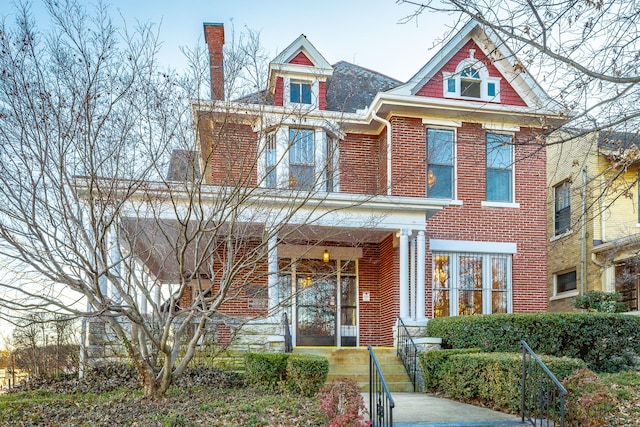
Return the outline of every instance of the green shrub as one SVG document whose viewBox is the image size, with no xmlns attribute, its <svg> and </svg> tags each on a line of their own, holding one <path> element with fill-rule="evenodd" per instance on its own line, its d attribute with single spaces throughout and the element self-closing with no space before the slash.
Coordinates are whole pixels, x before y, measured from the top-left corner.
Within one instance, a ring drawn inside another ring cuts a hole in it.
<svg viewBox="0 0 640 427">
<path fill-rule="evenodd" d="M 621 294 L 617 292 L 605 292 L 592 290 L 578 297 L 574 302 L 575 307 L 589 311 L 613 313 L 619 313 L 627 311 L 629 307 L 628 303 L 620 302 Z"/>
<path fill-rule="evenodd" d="M 437 350 L 425 352 L 418 355 L 419 361 L 424 383 L 424 390 L 428 391 L 438 389 L 443 378 L 446 378 L 446 374 L 449 370 L 449 358 L 453 355 L 471 353 L 477 353 L 481 351 L 478 349 L 449 349 L 447 350 Z"/>
<path fill-rule="evenodd" d="M 288 360 L 286 368 L 287 386 L 288 390 L 310 397 L 314 395 L 326 381 L 329 369 L 329 360 L 323 357 L 304 355 L 291 355 Z"/>
<path fill-rule="evenodd" d="M 437 374 L 439 386 L 437 389 L 455 399 L 466 400 L 481 400 L 498 407 L 513 411 L 520 410 L 521 400 L 522 358 L 521 353 L 479 353 L 475 352 L 459 353 L 451 353 L 443 358 L 444 362 L 441 367 L 441 371 Z M 584 367 L 585 363 L 581 360 L 543 356 L 542 360 L 556 377 L 561 380 L 576 370 Z"/>
<path fill-rule="evenodd" d="M 611 412 L 617 407 L 618 403 L 617 397 L 607 385 L 593 372 L 587 369 L 580 369 L 564 379 L 563 384 L 567 390 L 566 403 L 567 410 L 565 418 L 568 426 L 574 426 L 595 427 L 611 425 L 612 416 Z"/>
<path fill-rule="evenodd" d="M 274 389 L 280 385 L 286 376 L 287 361 L 290 355 L 285 353 L 247 353 L 245 356 L 245 382 L 247 385 L 261 387 L 269 389 Z"/>
<path fill-rule="evenodd" d="M 427 336 L 443 338 L 443 348 L 480 348 L 484 351 L 493 352 L 514 352 L 520 350 L 520 340 L 525 340 L 536 353 L 581 359 L 585 361 L 589 368 L 597 372 L 615 372 L 633 367 L 635 360 L 640 354 L 640 317 L 627 315 L 607 313 L 540 313 L 536 314 L 508 314 L 469 316 L 460 316 L 432 319 L 427 324 Z"/>
</svg>

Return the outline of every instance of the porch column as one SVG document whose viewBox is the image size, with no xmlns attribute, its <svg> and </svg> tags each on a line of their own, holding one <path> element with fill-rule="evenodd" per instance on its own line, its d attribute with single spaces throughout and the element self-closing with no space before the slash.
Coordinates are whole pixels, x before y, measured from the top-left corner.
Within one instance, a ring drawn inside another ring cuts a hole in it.
<svg viewBox="0 0 640 427">
<path fill-rule="evenodd" d="M 277 236 L 271 236 L 268 241 L 268 252 L 267 256 L 268 260 L 268 310 L 270 314 L 277 314 L 272 312 L 278 306 L 278 267 L 277 244 Z"/>
<path fill-rule="evenodd" d="M 399 315 L 402 320 L 408 319 L 409 315 L 409 265 L 408 230 L 403 229 L 400 233 L 399 242 L 400 261 L 399 270 L 400 268 L 399 277 Z"/>
<path fill-rule="evenodd" d="M 416 296 L 417 291 L 416 288 L 416 240 L 412 238 L 409 242 L 409 257 L 410 255 L 409 268 L 410 273 L 409 282 L 410 283 L 409 290 L 409 298 L 410 306 L 409 315 L 412 320 L 415 320 L 417 315 Z"/>
<path fill-rule="evenodd" d="M 416 239 L 417 253 L 417 269 L 416 273 L 417 277 L 417 295 L 416 299 L 417 309 L 417 321 L 426 321 L 425 310 L 425 295 L 426 291 L 425 287 L 426 283 L 426 246 L 425 231 L 419 231 Z"/>
</svg>

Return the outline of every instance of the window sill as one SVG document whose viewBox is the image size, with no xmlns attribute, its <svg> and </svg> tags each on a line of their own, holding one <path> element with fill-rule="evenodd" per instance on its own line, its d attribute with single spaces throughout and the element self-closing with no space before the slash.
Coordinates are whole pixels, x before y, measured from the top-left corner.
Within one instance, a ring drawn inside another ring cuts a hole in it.
<svg viewBox="0 0 640 427">
<path fill-rule="evenodd" d="M 572 291 L 569 291 L 559 294 L 550 297 L 550 301 L 560 300 L 568 298 L 575 297 L 579 295 L 579 292 L 576 290 Z"/>
<path fill-rule="evenodd" d="M 561 234 L 557 235 L 554 236 L 549 239 L 549 242 L 553 242 L 559 240 L 572 234 L 573 234 L 573 230 L 571 229 L 568 230 Z"/>
<path fill-rule="evenodd" d="M 519 209 L 521 204 L 517 203 L 503 202 L 498 202 L 485 201 L 481 202 L 481 207 L 502 208 L 510 208 Z"/>
</svg>

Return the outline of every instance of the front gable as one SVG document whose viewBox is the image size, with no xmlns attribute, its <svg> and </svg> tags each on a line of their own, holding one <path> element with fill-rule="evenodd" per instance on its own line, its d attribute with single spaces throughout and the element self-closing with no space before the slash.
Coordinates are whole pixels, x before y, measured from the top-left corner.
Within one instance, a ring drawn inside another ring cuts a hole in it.
<svg viewBox="0 0 640 427">
<path fill-rule="evenodd" d="M 276 106 L 303 107 L 313 109 L 324 109 L 326 105 L 326 81 L 333 74 L 333 69 L 327 61 L 307 39 L 305 35 L 301 35 L 282 52 L 269 64 L 269 90 L 273 95 Z"/>
<path fill-rule="evenodd" d="M 552 108 L 555 104 L 537 84 L 519 62 L 513 63 L 509 61 L 516 57 L 494 31 L 484 30 L 476 21 L 471 21 L 447 42 L 437 54 L 404 85 L 391 92 L 397 94 L 465 102 L 472 101 L 509 106 L 539 108 Z"/>
</svg>

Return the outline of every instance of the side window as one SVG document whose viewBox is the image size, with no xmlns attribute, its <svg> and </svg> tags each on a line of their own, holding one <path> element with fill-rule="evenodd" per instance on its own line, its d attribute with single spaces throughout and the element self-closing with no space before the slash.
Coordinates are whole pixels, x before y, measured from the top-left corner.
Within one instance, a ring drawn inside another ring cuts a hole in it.
<svg viewBox="0 0 640 427">
<path fill-rule="evenodd" d="M 290 188 L 298 190 L 311 190 L 314 186 L 314 179 L 315 163 L 314 159 L 315 153 L 314 134 L 314 130 L 310 129 L 289 128 L 289 184 Z"/>
<path fill-rule="evenodd" d="M 427 197 L 437 198 L 454 199 L 454 130 L 433 129 L 427 128 Z"/>
<path fill-rule="evenodd" d="M 486 133 L 486 201 L 513 203 L 513 147 L 511 135 L 492 133 Z"/>
<path fill-rule="evenodd" d="M 570 230 L 571 222 L 570 190 L 570 182 L 566 181 L 554 187 L 554 191 L 555 231 L 556 236 L 564 233 Z"/>
<path fill-rule="evenodd" d="M 311 104 L 311 84 L 307 83 L 295 82 L 290 82 L 290 102 L 293 103 L 307 104 Z"/>
<path fill-rule="evenodd" d="M 276 142 L 275 133 L 273 132 L 268 134 L 266 138 L 265 157 L 265 169 L 266 173 L 265 178 L 265 186 L 269 188 L 275 188 L 277 185 L 277 161 Z"/>
<path fill-rule="evenodd" d="M 574 270 L 564 273 L 560 274 L 556 274 L 555 287 L 556 285 L 555 293 L 560 294 L 566 292 L 573 291 L 577 289 L 576 271 Z"/>
</svg>

